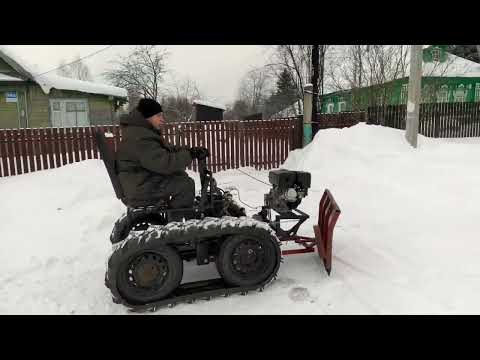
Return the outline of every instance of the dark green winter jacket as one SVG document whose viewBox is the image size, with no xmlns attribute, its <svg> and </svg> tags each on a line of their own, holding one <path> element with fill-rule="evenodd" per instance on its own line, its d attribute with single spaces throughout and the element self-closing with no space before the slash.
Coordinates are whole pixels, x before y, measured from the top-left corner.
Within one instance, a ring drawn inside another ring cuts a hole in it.
<svg viewBox="0 0 480 360">
<path fill-rule="evenodd" d="M 173 175 L 183 174 L 187 176 L 185 172 L 187 166 L 191 164 L 192 159 L 188 148 L 174 146 L 165 142 L 160 132 L 152 127 L 137 110 L 133 110 L 129 115 L 119 120 L 122 127 L 122 140 L 116 153 L 116 169 L 127 201 L 133 204 L 142 204 L 159 198 L 161 189 L 159 185 Z"/>
</svg>

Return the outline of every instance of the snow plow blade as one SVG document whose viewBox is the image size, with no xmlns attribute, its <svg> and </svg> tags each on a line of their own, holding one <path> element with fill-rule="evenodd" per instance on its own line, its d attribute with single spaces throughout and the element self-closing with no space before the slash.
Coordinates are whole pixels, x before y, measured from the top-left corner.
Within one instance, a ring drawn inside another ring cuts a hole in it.
<svg viewBox="0 0 480 360">
<path fill-rule="evenodd" d="M 315 241 L 318 253 L 323 262 L 328 275 L 330 275 L 332 264 L 332 253 L 333 231 L 341 211 L 331 193 L 328 189 L 326 189 L 320 201 L 319 208 L 318 223 L 314 225 Z"/>
<path fill-rule="evenodd" d="M 300 254 L 314 252 L 316 246 L 319 256 L 324 264 L 325 269 L 329 276 L 332 268 L 332 253 L 333 231 L 341 211 L 331 193 L 327 188 L 324 192 L 319 204 L 318 221 L 314 228 L 315 238 L 292 234 L 292 232 L 296 233 L 299 225 L 309 217 L 298 209 L 296 211 L 302 215 L 294 219 L 301 219 L 299 223 L 291 229 L 285 232 L 286 236 L 281 236 L 279 240 L 288 242 L 292 241 L 301 246 L 301 248 L 285 250 L 282 251 L 282 255 L 287 255 Z"/>
</svg>

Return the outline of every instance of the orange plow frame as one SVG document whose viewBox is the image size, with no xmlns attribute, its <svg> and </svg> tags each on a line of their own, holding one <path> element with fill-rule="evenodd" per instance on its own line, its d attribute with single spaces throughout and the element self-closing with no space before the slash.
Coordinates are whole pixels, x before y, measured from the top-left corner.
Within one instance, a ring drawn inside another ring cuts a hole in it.
<svg viewBox="0 0 480 360">
<path fill-rule="evenodd" d="M 303 246 L 303 248 L 290 250 L 286 250 L 282 251 L 282 255 L 287 255 L 311 252 L 315 252 L 315 246 L 319 255 L 323 262 L 328 275 L 330 275 L 332 264 L 332 253 L 333 231 L 341 211 L 331 193 L 328 189 L 326 189 L 320 201 L 319 205 L 318 220 L 317 224 L 313 226 L 315 236 L 314 238 L 295 235 L 281 239 L 281 241 L 293 241 L 298 244 Z"/>
</svg>

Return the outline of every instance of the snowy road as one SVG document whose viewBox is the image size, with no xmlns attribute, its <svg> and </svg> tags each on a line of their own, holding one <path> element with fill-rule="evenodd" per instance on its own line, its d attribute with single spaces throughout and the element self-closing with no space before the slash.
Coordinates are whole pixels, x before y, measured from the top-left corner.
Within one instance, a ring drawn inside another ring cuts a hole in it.
<svg viewBox="0 0 480 360">
<path fill-rule="evenodd" d="M 293 152 L 285 164 L 286 168 L 312 171 L 312 189 L 300 208 L 315 217 L 320 196 L 326 187 L 331 190 L 342 210 L 334 236 L 334 255 L 332 276 L 327 276 L 316 253 L 288 256 L 281 267 L 278 279 L 265 292 L 182 305 L 169 309 L 160 310 L 156 314 L 438 314 L 480 313 L 480 246 L 478 228 L 480 193 L 480 142 L 471 140 L 464 142 L 420 138 L 420 148 L 416 151 L 406 145 L 401 131 L 362 124 L 348 129 L 322 131 L 307 148 Z M 97 160 L 89 160 L 52 170 L 0 179 L 0 308 L 0 314 L 126 314 L 124 307 L 112 303 L 109 293 L 103 283 L 105 264 L 110 248 L 108 237 L 114 222 L 123 212 L 124 207 L 115 197 L 102 163 Z M 267 187 L 236 171 L 230 170 L 215 175 L 219 184 L 238 186 L 242 200 L 254 206 L 260 205 Z M 206 278 L 216 271 L 212 266 L 198 267 L 187 264 L 188 280 Z M 269 173 L 248 168 L 243 170 L 267 182 Z M 312 220 L 302 227 L 302 235 L 312 235 Z"/>
</svg>

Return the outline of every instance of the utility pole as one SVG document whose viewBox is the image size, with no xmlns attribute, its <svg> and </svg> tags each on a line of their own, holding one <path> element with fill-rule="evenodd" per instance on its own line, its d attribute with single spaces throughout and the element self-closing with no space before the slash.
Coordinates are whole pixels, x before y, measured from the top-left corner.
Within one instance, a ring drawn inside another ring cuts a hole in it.
<svg viewBox="0 0 480 360">
<path fill-rule="evenodd" d="M 423 45 L 411 45 L 410 74 L 409 79 L 406 124 L 406 131 L 405 135 L 408 142 L 415 148 L 417 147 L 418 132 L 419 124 L 419 115 L 421 95 L 422 66 L 423 56 Z"/>
<path fill-rule="evenodd" d="M 312 71 L 313 69 L 312 80 L 313 90 L 312 99 L 312 110 L 311 121 L 315 124 L 315 128 L 318 128 L 317 119 L 317 115 L 318 93 L 319 67 L 319 45 L 312 45 Z M 312 127 L 312 133 L 313 131 L 313 125 Z M 313 136 L 315 135 L 313 132 Z"/>
</svg>

